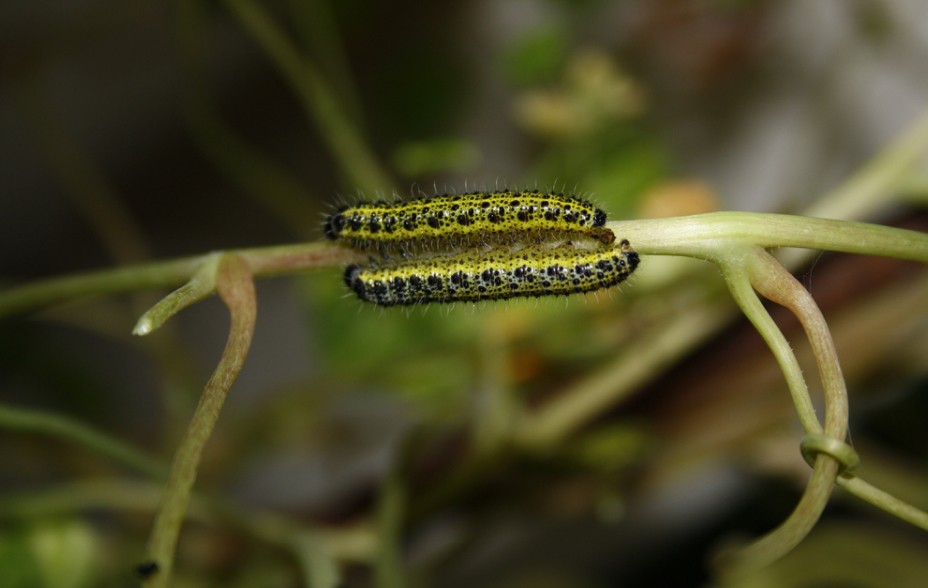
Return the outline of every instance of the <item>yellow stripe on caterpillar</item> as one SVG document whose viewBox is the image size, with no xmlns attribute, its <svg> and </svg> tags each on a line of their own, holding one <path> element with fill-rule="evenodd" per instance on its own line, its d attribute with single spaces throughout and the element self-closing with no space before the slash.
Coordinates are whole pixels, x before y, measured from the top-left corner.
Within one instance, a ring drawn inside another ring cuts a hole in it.
<svg viewBox="0 0 928 588">
<path fill-rule="evenodd" d="M 404 201 L 363 203 L 344 207 L 327 218 L 324 235 L 331 240 L 339 240 L 358 248 L 380 252 L 393 251 L 445 250 L 475 245 L 500 245 L 547 242 L 576 235 L 587 236 L 610 245 L 615 235 L 604 229 L 606 214 L 587 201 L 571 196 L 535 191 L 496 191 L 437 196 Z"/>
<path fill-rule="evenodd" d="M 640 258 L 626 239 L 616 247 L 585 249 L 578 249 L 569 244 L 553 248 L 537 245 L 531 245 L 513 252 L 496 249 L 484 252 L 469 250 L 456 254 L 413 259 L 400 263 L 366 266 L 352 265 L 347 268 L 344 275 L 345 284 L 362 300 L 385 306 L 404 306 L 429 303 L 445 303 L 463 301 L 499 300 L 520 297 L 535 297 L 590 292 L 614 286 L 625 280 L 637 267 Z"/>
</svg>

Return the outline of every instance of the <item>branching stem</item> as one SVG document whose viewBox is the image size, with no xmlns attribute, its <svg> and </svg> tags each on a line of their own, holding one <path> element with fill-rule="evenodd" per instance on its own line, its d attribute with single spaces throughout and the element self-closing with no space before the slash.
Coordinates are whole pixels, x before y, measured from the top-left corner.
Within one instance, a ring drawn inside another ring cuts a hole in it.
<svg viewBox="0 0 928 588">
<path fill-rule="evenodd" d="M 230 389 L 242 367 L 252 339 L 256 315 L 256 302 L 252 278 L 247 264 L 238 256 L 226 255 L 215 261 L 215 288 L 230 311 L 231 321 L 229 337 L 219 364 L 206 385 L 187 431 L 180 443 L 173 462 L 164 497 L 149 540 L 146 563 L 140 568 L 150 571 L 144 583 L 149 588 L 169 586 L 177 540 L 190 499 L 202 453 L 218 419 L 221 408 Z"/>
</svg>

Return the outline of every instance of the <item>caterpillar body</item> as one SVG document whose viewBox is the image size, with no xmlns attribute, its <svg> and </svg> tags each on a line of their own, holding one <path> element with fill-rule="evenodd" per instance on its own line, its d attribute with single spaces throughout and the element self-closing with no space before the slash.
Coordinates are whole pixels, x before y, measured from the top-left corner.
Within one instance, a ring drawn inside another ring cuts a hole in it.
<svg viewBox="0 0 928 588">
<path fill-rule="evenodd" d="M 485 252 L 467 250 L 458 254 L 408 260 L 403 263 L 365 266 L 350 265 L 344 273 L 345 283 L 360 299 L 383 306 L 402 306 L 429 303 L 469 302 L 590 292 L 616 285 L 625 280 L 637 267 L 640 259 L 627 240 L 622 240 L 617 248 L 577 249 L 570 245 L 548 248 L 541 245 L 529 245 L 515 252 L 496 250 Z"/>
<path fill-rule="evenodd" d="M 362 203 L 344 207 L 328 217 L 325 224 L 325 234 L 328 239 L 346 242 L 354 247 L 383 252 L 428 250 L 437 245 L 444 250 L 470 246 L 549 242 L 558 238 L 589 237 L 608 245 L 615 241 L 612 232 L 605 229 L 606 213 L 584 200 L 562 194 L 512 190 L 436 196 L 405 201 Z"/>
</svg>

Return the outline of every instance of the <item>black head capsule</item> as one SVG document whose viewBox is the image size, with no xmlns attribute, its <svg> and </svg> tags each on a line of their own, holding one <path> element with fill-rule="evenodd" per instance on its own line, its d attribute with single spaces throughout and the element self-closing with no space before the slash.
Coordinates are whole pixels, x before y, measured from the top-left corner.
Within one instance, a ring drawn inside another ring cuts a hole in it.
<svg viewBox="0 0 928 588">
<path fill-rule="evenodd" d="M 361 271 L 361 267 L 355 263 L 346 267 L 343 278 L 347 287 L 356 292 L 358 292 L 358 286 L 363 287 L 363 282 L 358 278 Z"/>
<path fill-rule="evenodd" d="M 331 215 L 326 220 L 324 227 L 324 233 L 327 239 L 332 240 L 337 240 L 345 226 L 345 218 L 341 211 Z"/>
</svg>

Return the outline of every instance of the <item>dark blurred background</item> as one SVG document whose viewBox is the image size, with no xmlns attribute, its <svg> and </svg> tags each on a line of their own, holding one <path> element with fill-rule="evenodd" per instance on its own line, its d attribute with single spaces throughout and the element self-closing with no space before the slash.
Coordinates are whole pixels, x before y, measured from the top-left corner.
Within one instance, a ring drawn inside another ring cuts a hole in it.
<svg viewBox="0 0 928 588">
<path fill-rule="evenodd" d="M 723 209 L 822 214 L 927 230 L 925 169 L 870 191 L 865 203 L 830 198 L 845 180 L 926 115 L 928 24 L 918 1 L 844 2 L 530 0 L 465 2 L 285 0 L 0 2 L 0 287 L 58 275 L 211 251 L 321 239 L 321 219 L 334 205 L 359 199 L 520 185 L 580 193 L 617 218 L 681 215 Z M 260 282 L 256 341 L 207 453 L 198 488 L 246 513 L 280 513 L 299 528 L 321 529 L 350 586 L 391 585 L 376 554 L 381 489 L 400 482 L 408 500 L 395 545 L 406 581 L 418 586 L 571 587 L 710 583 L 709 557 L 726 540 L 760 534 L 779 524 L 798 499 L 807 471 L 797 451 L 801 436 L 782 378 L 757 335 L 736 315 L 714 268 L 697 261 L 647 260 L 623 291 L 570 301 L 529 301 L 404 312 L 365 308 L 344 294 L 338 270 Z M 136 317 L 158 298 L 148 293 L 73 304 L 0 324 L 0 404 L 65 414 L 167 461 L 224 341 L 228 321 L 220 304 L 210 300 L 179 315 L 166 330 L 141 341 L 129 335 Z M 926 276 L 920 265 L 827 254 L 793 264 L 833 325 L 852 393 L 852 436 L 876 482 L 916 502 L 928 493 Z M 71 443 L 23 431 L 0 430 L 0 563 L 21 586 L 122 586 L 144 546 L 158 484 Z M 817 532 L 765 580 L 780 586 L 913 586 L 926 575 L 926 536 L 839 493 Z M 206 516 L 184 528 L 177 585 L 302 585 L 294 559 L 246 526 Z M 648 354 L 680 324 L 686 343 L 597 412 L 540 449 L 523 447 L 508 437 L 523 414 L 580 393 L 588 378 L 622 369 L 626 354 Z M 802 357 L 801 329 L 777 314 Z"/>
</svg>

